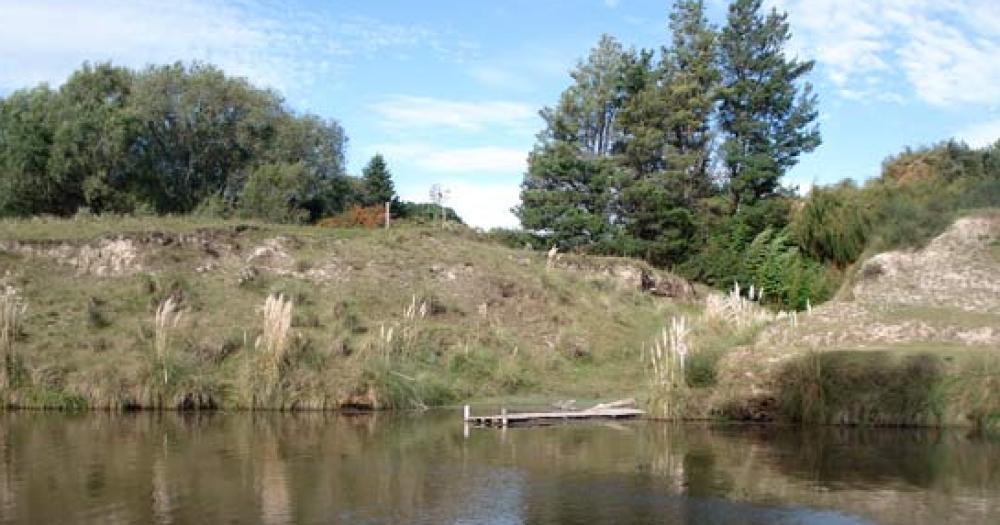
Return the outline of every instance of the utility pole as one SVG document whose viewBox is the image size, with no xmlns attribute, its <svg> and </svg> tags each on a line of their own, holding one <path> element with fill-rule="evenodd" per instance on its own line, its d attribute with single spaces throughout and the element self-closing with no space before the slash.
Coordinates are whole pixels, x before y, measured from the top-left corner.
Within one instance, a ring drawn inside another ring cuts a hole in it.
<svg viewBox="0 0 1000 525">
<path fill-rule="evenodd" d="M 430 195 L 432 202 L 438 205 L 442 228 L 445 227 L 447 217 L 446 214 L 445 203 L 449 196 L 450 191 L 444 188 L 439 184 L 433 184 L 430 190 Z"/>
</svg>

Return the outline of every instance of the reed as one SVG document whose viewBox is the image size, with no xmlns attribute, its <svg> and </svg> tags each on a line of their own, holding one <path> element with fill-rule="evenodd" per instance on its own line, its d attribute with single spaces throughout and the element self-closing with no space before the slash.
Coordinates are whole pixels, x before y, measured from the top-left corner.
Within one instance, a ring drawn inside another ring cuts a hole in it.
<svg viewBox="0 0 1000 525">
<path fill-rule="evenodd" d="M 372 345 L 377 357 L 387 359 L 396 354 L 407 354 L 415 347 L 420 335 L 420 321 L 428 315 L 429 305 L 425 299 L 418 302 L 416 295 L 412 295 L 410 304 L 404 306 L 402 320 L 391 324 L 381 323 L 377 337 Z"/>
<path fill-rule="evenodd" d="M 738 283 L 734 283 L 733 287 L 726 295 L 714 293 L 709 295 L 706 299 L 704 315 L 707 320 L 731 324 L 742 330 L 756 327 L 767 323 L 774 318 L 774 314 L 756 302 L 763 297 L 763 292 L 758 293 L 753 285 L 749 287 L 747 298 L 741 294 L 741 289 Z"/>
<path fill-rule="evenodd" d="M 648 349 L 648 358 L 652 381 L 655 386 L 671 386 L 684 381 L 684 375 L 685 363 L 690 350 L 689 340 L 690 330 L 686 317 L 672 317 L 669 326 L 663 328 L 661 334 Z"/>
<path fill-rule="evenodd" d="M 293 301 L 281 294 L 273 294 L 268 296 L 261 310 L 261 334 L 255 339 L 253 355 L 249 356 L 245 370 L 243 384 L 251 408 L 256 408 L 262 403 L 269 403 L 280 387 L 282 376 L 282 368 L 290 347 L 290 331 L 293 308 Z"/>
<path fill-rule="evenodd" d="M 154 350 L 156 362 L 161 371 L 164 385 L 169 384 L 169 368 L 168 363 L 171 357 L 170 338 L 173 331 L 180 323 L 183 317 L 183 313 L 178 300 L 172 296 L 161 302 L 154 315 Z"/>
<path fill-rule="evenodd" d="M 663 328 L 660 335 L 644 353 L 648 356 L 650 378 L 653 395 L 652 405 L 657 413 L 663 417 L 670 418 L 680 417 L 679 401 L 684 397 L 683 392 L 686 388 L 685 372 L 686 362 L 691 350 L 691 330 L 686 317 L 671 317 L 669 325 Z"/>
</svg>

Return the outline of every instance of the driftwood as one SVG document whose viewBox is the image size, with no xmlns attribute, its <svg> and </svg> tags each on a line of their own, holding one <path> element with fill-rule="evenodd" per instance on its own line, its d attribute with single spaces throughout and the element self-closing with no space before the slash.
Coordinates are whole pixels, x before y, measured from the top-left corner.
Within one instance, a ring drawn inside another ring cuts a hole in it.
<svg viewBox="0 0 1000 525">
<path fill-rule="evenodd" d="M 636 408 L 636 402 L 634 398 L 629 398 L 616 401 L 605 403 L 598 404 L 587 410 L 603 410 L 607 409 L 630 408 Z"/>
</svg>

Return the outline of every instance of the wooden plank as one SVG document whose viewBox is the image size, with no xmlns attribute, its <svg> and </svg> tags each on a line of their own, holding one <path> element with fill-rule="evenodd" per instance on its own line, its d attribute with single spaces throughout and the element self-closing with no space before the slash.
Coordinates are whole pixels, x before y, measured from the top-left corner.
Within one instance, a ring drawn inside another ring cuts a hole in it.
<svg viewBox="0 0 1000 525">
<path fill-rule="evenodd" d="M 535 422 L 559 420 L 611 419 L 640 417 L 646 413 L 642 410 L 631 408 L 611 408 L 609 409 L 592 409 L 577 411 L 538 412 L 512 413 L 503 412 L 499 415 L 477 416 L 469 418 L 474 424 L 488 426 L 503 426 Z"/>
<path fill-rule="evenodd" d="M 634 398 L 625 399 L 612 402 L 599 404 L 592 407 L 588 410 L 612 409 L 621 408 L 636 408 L 636 402 Z"/>
</svg>

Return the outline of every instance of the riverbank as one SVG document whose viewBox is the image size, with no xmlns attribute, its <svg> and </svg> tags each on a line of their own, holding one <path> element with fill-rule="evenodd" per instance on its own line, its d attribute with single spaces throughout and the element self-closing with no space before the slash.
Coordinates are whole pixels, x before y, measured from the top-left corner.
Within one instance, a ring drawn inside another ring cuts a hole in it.
<svg viewBox="0 0 1000 525">
<path fill-rule="evenodd" d="M 679 388 L 661 389 L 661 398 L 674 404 L 660 409 L 673 409 L 683 417 L 715 417 L 766 421 L 781 420 L 815 424 L 969 426 L 997 430 L 1000 426 L 1000 272 L 1000 216 L 994 211 L 981 211 L 961 219 L 921 249 L 873 255 L 860 264 L 838 298 L 805 312 L 779 319 L 738 297 L 730 299 L 729 318 L 764 318 L 752 343 L 727 349 L 716 360 L 716 372 L 709 384 L 688 381 Z"/>
<path fill-rule="evenodd" d="M 749 290 L 727 294 L 710 291 L 628 259 L 557 255 L 505 247 L 474 230 L 401 224 L 390 230 L 336 229 L 180 218 L 122 218 L 40 219 L 0 222 L 0 285 L 17 325 L 3 344 L 9 358 L 8 386 L 0 391 L 7 407 L 67 409 L 274 409 L 278 410 L 405 409 L 470 402 L 512 406 L 526 402 L 540 406 L 559 400 L 595 401 L 635 397 L 656 417 L 845 424 L 998 426 L 1000 411 L 1000 281 L 993 270 L 1000 264 L 996 214 L 964 219 L 921 251 L 874 256 L 861 266 L 839 299 L 800 313 L 773 312 L 748 299 Z"/>
<path fill-rule="evenodd" d="M 173 218 L 87 218 L 74 220 L 39 219 L 0 222 L 0 272 L 11 302 L 26 306 L 11 342 L 10 387 L 3 393 L 9 406 L 31 408 L 183 409 L 240 408 L 290 409 L 407 408 L 438 405 L 479 397 L 518 395 L 565 395 L 594 398 L 630 396 L 646 379 L 639 357 L 643 341 L 658 330 L 666 317 L 698 308 L 685 297 L 668 298 L 643 290 L 642 284 L 684 282 L 632 260 L 562 255 L 550 261 L 545 253 L 506 248 L 469 229 L 399 224 L 391 230 L 333 229 Z"/>
</svg>

